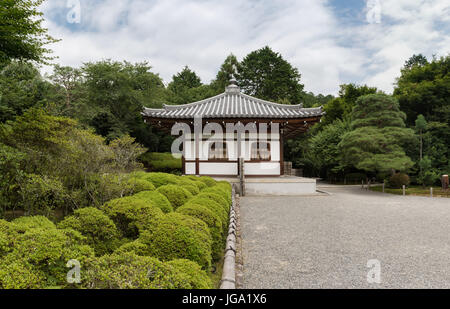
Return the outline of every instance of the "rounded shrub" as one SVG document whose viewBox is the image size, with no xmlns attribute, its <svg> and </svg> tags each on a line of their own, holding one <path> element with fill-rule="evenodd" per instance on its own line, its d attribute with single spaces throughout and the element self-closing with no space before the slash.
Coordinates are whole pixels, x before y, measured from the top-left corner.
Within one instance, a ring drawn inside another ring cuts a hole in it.
<svg viewBox="0 0 450 309">
<path fill-rule="evenodd" d="M 215 186 L 217 182 L 217 180 L 216 182 L 213 178 L 206 176 L 200 176 L 202 177 L 198 177 L 198 180 L 202 182 L 208 186 L 209 187 Z"/>
<path fill-rule="evenodd" d="M 193 289 L 192 283 L 198 284 L 197 278 L 191 279 L 184 273 L 180 271 L 181 267 L 172 266 L 162 262 L 156 258 L 147 256 L 139 256 L 133 253 L 118 253 L 89 260 L 83 268 L 83 274 L 82 287 L 89 289 Z"/>
<path fill-rule="evenodd" d="M 175 185 L 165 185 L 158 188 L 157 191 L 167 197 L 167 198 L 170 202 L 172 206 L 175 210 L 179 207 L 186 203 L 189 199 L 193 197 L 193 196 L 189 191 L 182 187 Z"/>
<path fill-rule="evenodd" d="M 180 186 L 190 192 L 193 196 L 197 195 L 201 192 L 200 191 L 197 186 L 194 185 L 184 184 Z"/>
<path fill-rule="evenodd" d="M 45 282 L 42 282 L 42 287 L 61 286 L 66 282 L 67 269 L 66 265 L 69 260 L 76 259 L 82 264 L 89 258 L 94 257 L 94 250 L 86 244 L 86 238 L 82 236 L 79 232 L 72 230 L 45 229 L 35 228 L 27 231 L 23 234 L 19 234 L 14 241 L 14 249 L 4 259 L 11 260 L 19 261 L 22 265 L 32 265 L 31 271 L 36 274 L 44 274 Z"/>
<path fill-rule="evenodd" d="M 153 231 L 144 231 L 139 239 L 141 243 L 146 244 L 148 255 L 154 256 L 164 261 L 176 259 L 188 259 L 198 263 L 204 269 L 209 269 L 211 262 L 211 247 L 212 241 L 210 233 L 206 224 L 202 221 L 198 219 L 178 213 L 170 213 L 163 216 Z"/>
<path fill-rule="evenodd" d="M 45 283 L 46 281 L 44 273 L 38 270 L 29 263 L 22 260 L 16 260 L 12 258 L 7 259 L 2 259 L 0 262 L 0 289 L 40 289 L 45 288 Z"/>
<path fill-rule="evenodd" d="M 136 178 L 129 178 L 127 181 L 127 185 L 130 187 L 132 192 L 134 193 L 138 193 L 142 191 L 151 191 L 156 189 L 152 182 L 148 181 L 144 179 Z"/>
<path fill-rule="evenodd" d="M 56 229 L 56 228 L 55 224 L 46 217 L 42 216 L 29 216 L 25 217 L 21 217 L 14 220 L 12 222 L 13 225 L 15 230 L 20 232 L 24 232 L 28 230 L 33 228 L 52 229 Z"/>
<path fill-rule="evenodd" d="M 410 183 L 410 179 L 408 175 L 403 173 L 396 173 L 389 178 L 389 185 L 393 188 L 402 188 L 403 185 L 408 186 Z"/>
<path fill-rule="evenodd" d="M 202 193 L 212 193 L 220 195 L 221 197 L 227 201 L 227 210 L 229 207 L 230 204 L 231 206 L 231 191 L 227 191 L 223 188 L 216 186 L 212 187 L 210 187 L 202 191 Z"/>
<path fill-rule="evenodd" d="M 172 184 L 177 184 L 178 182 L 178 176 L 172 174 L 160 173 L 147 173 L 147 175 L 142 177 L 144 180 L 152 182 L 155 187 L 158 188 L 165 185 Z"/>
<path fill-rule="evenodd" d="M 135 197 L 125 197 L 110 201 L 103 205 L 101 209 L 112 219 L 124 237 L 134 239 L 138 237 L 140 231 L 153 228 L 158 221 L 163 216 L 163 212 L 159 208 L 148 202 Z"/>
<path fill-rule="evenodd" d="M 192 178 L 189 176 L 183 176 L 178 178 L 178 184 L 183 185 L 193 185 L 197 187 L 199 189 L 197 190 L 202 190 L 206 188 L 207 186 L 206 184 L 199 180 L 194 176 L 194 178 Z"/>
<path fill-rule="evenodd" d="M 212 239 L 212 254 L 213 260 L 218 260 L 221 256 L 223 251 L 224 243 L 224 239 L 223 226 L 222 221 L 219 215 L 209 208 L 205 206 L 197 204 L 192 204 L 188 205 L 184 205 L 177 209 L 177 212 L 186 215 L 199 219 L 206 223 L 209 229 Z"/>
<path fill-rule="evenodd" d="M 229 211 L 230 205 L 227 200 L 223 197 L 223 195 L 215 191 L 209 190 L 210 191 L 206 190 L 207 191 L 203 191 L 196 197 L 202 198 L 206 198 L 211 199 L 218 203 L 219 204 L 227 211 Z"/>
<path fill-rule="evenodd" d="M 145 256 L 148 254 L 147 251 L 147 246 L 142 243 L 138 239 L 131 242 L 128 242 L 119 247 L 118 249 L 114 251 L 114 254 L 133 253 L 140 256 Z"/>
<path fill-rule="evenodd" d="M 143 200 L 152 204 L 161 209 L 164 213 L 168 213 L 173 211 L 173 208 L 166 196 L 156 191 L 142 191 L 132 197 Z"/>
<path fill-rule="evenodd" d="M 95 251 L 96 255 L 103 255 L 111 252 L 115 250 L 119 244 L 119 239 L 120 234 L 114 222 L 104 213 L 100 210 L 95 208 L 83 208 L 75 211 L 73 215 L 66 218 L 58 224 L 58 228 L 63 229 L 67 229 L 69 228 L 77 231 L 87 238 L 87 242 Z"/>
<path fill-rule="evenodd" d="M 212 281 L 204 270 L 202 270 L 200 266 L 196 263 L 189 260 L 183 259 L 178 259 L 167 262 L 167 265 L 171 266 L 188 281 L 192 289 L 212 289 Z"/>
<path fill-rule="evenodd" d="M 219 217 L 222 223 L 222 229 L 225 231 L 229 230 L 228 229 L 228 223 L 229 213 L 218 203 L 213 199 L 211 198 L 203 197 L 199 195 L 199 196 L 195 197 L 185 204 L 185 206 L 189 206 L 198 205 L 204 207 L 211 210 L 213 213 Z"/>
</svg>

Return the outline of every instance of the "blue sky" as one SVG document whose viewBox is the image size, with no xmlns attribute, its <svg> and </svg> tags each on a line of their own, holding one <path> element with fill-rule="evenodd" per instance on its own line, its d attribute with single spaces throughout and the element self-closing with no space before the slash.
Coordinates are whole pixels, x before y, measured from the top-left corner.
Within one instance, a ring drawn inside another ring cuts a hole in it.
<svg viewBox="0 0 450 309">
<path fill-rule="evenodd" d="M 42 7 L 50 33 L 62 41 L 51 46 L 58 58 L 55 62 L 65 65 L 80 66 L 83 62 L 96 61 L 104 59 L 125 60 L 135 62 L 148 61 L 155 72 L 159 73 L 166 83 L 185 65 L 189 65 L 207 83 L 213 78 L 226 56 L 233 53 L 241 59 L 250 52 L 266 45 L 270 46 L 300 70 L 306 90 L 326 94 L 336 94 L 340 84 L 353 82 L 378 87 L 386 92 L 390 92 L 403 64 L 412 54 L 422 53 L 429 57 L 433 55 L 443 56 L 450 52 L 450 2 L 446 0 L 276 0 L 120 0 L 47 0 Z M 71 23 L 67 16 L 71 11 L 76 17 L 79 3 L 81 23 Z M 48 72 L 50 68 L 44 66 L 43 71 Z"/>
</svg>

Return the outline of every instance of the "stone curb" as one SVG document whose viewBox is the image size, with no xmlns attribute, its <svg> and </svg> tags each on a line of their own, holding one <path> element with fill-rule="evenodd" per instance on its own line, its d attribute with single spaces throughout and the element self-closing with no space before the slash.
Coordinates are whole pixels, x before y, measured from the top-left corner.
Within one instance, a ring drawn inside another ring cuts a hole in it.
<svg viewBox="0 0 450 309">
<path fill-rule="evenodd" d="M 236 289 L 236 273 L 235 269 L 236 257 L 236 219 L 235 204 L 236 206 L 235 193 L 235 185 L 232 188 L 232 203 L 230 211 L 230 218 L 228 234 L 226 242 L 223 270 L 221 282 L 220 289 Z"/>
</svg>

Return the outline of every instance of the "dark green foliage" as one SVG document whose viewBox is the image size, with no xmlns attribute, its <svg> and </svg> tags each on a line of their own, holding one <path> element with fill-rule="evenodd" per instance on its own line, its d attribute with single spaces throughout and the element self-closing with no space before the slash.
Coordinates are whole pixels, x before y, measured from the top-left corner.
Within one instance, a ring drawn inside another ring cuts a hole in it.
<svg viewBox="0 0 450 309">
<path fill-rule="evenodd" d="M 230 81 L 233 75 L 236 77 L 239 70 L 240 64 L 235 55 L 230 54 L 225 60 L 216 76 L 215 80 L 211 81 L 211 86 L 214 90 L 217 95 L 224 92 L 226 87 L 230 84 Z"/>
<path fill-rule="evenodd" d="M 359 98 L 352 113 L 352 131 L 345 134 L 342 139 L 339 145 L 343 158 L 344 163 L 355 167 L 361 170 L 382 172 L 396 170 L 405 171 L 413 166 L 412 160 L 406 155 L 403 147 L 411 143 L 415 140 L 414 133 L 411 129 L 406 129 L 404 123 L 405 115 L 399 109 L 398 102 L 393 98 L 386 95 L 377 94 L 364 96 Z"/>
<path fill-rule="evenodd" d="M 304 86 L 300 82 L 301 76 L 297 68 L 295 68 L 278 53 L 274 52 L 270 47 L 267 46 L 247 55 L 240 64 L 237 78 L 239 85 L 245 93 L 262 99 L 287 104 L 297 104 L 301 103 L 302 95 Z"/>
<path fill-rule="evenodd" d="M 143 191 L 133 196 L 135 198 L 150 202 L 150 203 L 159 208 L 165 213 L 173 212 L 173 208 L 167 197 L 160 193 L 155 191 Z"/>
<path fill-rule="evenodd" d="M 202 221 L 198 219 L 178 213 L 169 213 L 162 217 L 155 228 L 143 232 L 140 238 L 140 242 L 146 245 L 148 254 L 156 257 L 164 261 L 167 261 L 180 258 L 190 260 L 198 263 L 203 269 L 208 270 L 211 264 L 211 248 L 212 242 L 210 233 L 206 224 Z"/>
<path fill-rule="evenodd" d="M 129 253 L 107 255 L 100 258 L 89 260 L 85 268 L 83 284 L 83 288 L 94 289 L 191 289 L 203 287 L 210 287 L 211 283 L 204 271 L 202 271 L 198 265 L 175 261 L 171 263 L 164 263 L 153 257 L 144 257 Z"/>
<path fill-rule="evenodd" d="M 194 71 L 190 70 L 186 65 L 182 71 L 175 75 L 173 77 L 167 88 L 168 92 L 168 100 L 170 104 L 179 105 L 196 102 L 206 98 L 211 97 L 215 94 L 213 89 L 210 86 L 202 84 L 200 79 Z"/>
<path fill-rule="evenodd" d="M 172 206 L 175 210 L 179 207 L 183 205 L 193 196 L 189 191 L 184 188 L 180 186 L 174 185 L 165 185 L 158 188 L 157 191 L 167 197 L 167 198 L 170 202 Z"/>
<path fill-rule="evenodd" d="M 181 158 L 174 158 L 171 153 L 151 153 L 149 152 L 142 155 L 139 159 L 149 171 L 153 172 L 174 173 L 181 173 L 182 165 Z"/>
<path fill-rule="evenodd" d="M 63 221 L 58 224 L 58 228 L 63 229 L 67 229 L 69 228 L 77 231 L 87 238 L 87 242 L 95 251 L 96 255 L 102 255 L 113 252 L 119 244 L 119 239 L 120 234 L 112 220 L 100 210 L 95 208 L 84 208 L 75 211 L 73 215 L 65 218 Z"/>
<path fill-rule="evenodd" d="M 408 175 L 403 173 L 396 173 L 389 178 L 389 185 L 393 188 L 402 188 L 403 185 L 408 186 L 410 183 L 410 179 Z"/>
<path fill-rule="evenodd" d="M 0 3 L 0 18 L 1 22 L 0 27 L 1 46 L 0 51 L 0 65 L 11 60 L 22 60 L 29 61 L 44 62 L 51 59 L 47 56 L 51 51 L 43 46 L 57 41 L 47 34 L 47 29 L 42 26 L 44 21 L 42 13 L 38 11 L 39 6 L 43 3 L 43 0 L 2 0 Z"/>
<path fill-rule="evenodd" d="M 219 215 L 209 208 L 205 206 L 198 204 L 193 203 L 182 206 L 176 210 L 178 211 L 176 212 L 186 215 L 197 218 L 201 220 L 206 223 L 208 227 L 211 234 L 212 240 L 212 254 L 213 260 L 218 260 L 222 256 L 225 242 L 224 237 L 223 224 L 221 219 Z"/>
<path fill-rule="evenodd" d="M 101 208 L 114 222 L 124 237 L 134 239 L 138 237 L 139 233 L 145 230 L 153 228 L 158 222 L 163 215 L 163 212 L 152 202 L 134 197 L 123 197 L 125 198 L 116 199 L 109 202 L 102 206 Z"/>
</svg>

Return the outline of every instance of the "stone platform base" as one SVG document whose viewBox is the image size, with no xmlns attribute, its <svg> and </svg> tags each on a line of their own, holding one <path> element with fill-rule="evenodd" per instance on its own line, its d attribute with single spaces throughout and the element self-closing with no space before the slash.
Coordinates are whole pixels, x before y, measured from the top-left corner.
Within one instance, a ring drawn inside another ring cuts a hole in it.
<svg viewBox="0 0 450 309">
<path fill-rule="evenodd" d="M 289 196 L 296 196 L 317 194 L 316 187 L 316 179 L 291 176 L 282 176 L 280 177 L 249 177 L 245 179 L 246 195 L 252 196 L 257 195 Z M 215 180 L 225 180 L 231 183 L 239 183 L 239 178 L 222 178 L 216 177 Z"/>
</svg>

